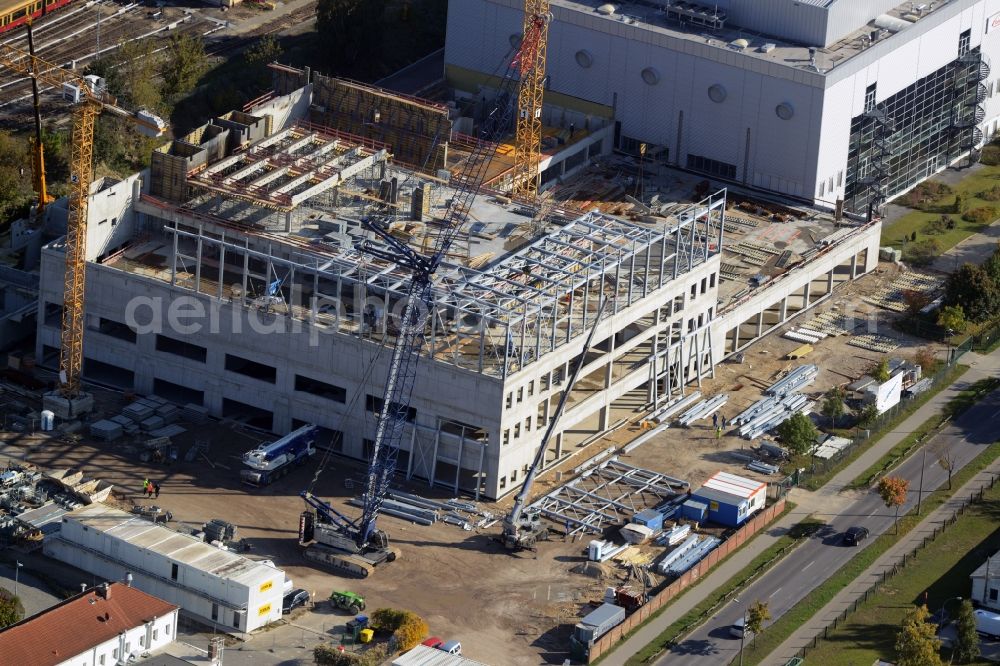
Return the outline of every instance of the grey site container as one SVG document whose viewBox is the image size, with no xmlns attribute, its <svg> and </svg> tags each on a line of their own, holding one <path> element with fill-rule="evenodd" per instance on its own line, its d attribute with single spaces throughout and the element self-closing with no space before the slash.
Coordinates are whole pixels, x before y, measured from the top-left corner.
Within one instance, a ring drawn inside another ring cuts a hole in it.
<svg viewBox="0 0 1000 666">
<path fill-rule="evenodd" d="M 574 635 L 581 643 L 591 644 L 616 626 L 620 624 L 625 620 L 626 612 L 624 608 L 610 603 L 605 603 L 586 616 L 575 627 Z"/>
</svg>

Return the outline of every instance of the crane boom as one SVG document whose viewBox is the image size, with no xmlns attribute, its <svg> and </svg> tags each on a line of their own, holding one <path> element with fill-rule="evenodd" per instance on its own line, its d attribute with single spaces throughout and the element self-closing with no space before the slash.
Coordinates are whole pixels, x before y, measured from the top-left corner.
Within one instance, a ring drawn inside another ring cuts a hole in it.
<svg viewBox="0 0 1000 666">
<path fill-rule="evenodd" d="M 313 558 L 366 576 L 375 562 L 395 560 L 395 553 L 390 551 L 386 534 L 375 527 L 388 492 L 408 414 L 419 356 L 424 345 L 427 325 L 434 302 L 433 277 L 466 220 L 502 136 L 511 123 L 518 78 L 529 74 L 537 59 L 532 51 L 541 42 L 535 33 L 525 39 L 509 63 L 497 89 L 497 105 L 484 121 L 476 144 L 459 173 L 451 178 L 455 194 L 443 218 L 441 231 L 430 255 L 425 256 L 390 234 L 387 227 L 392 215 L 385 208 L 362 221 L 382 242 L 363 241 L 359 249 L 410 271 L 412 275 L 405 297 L 405 304 L 393 350 L 378 420 L 365 487 L 364 504 L 361 517 L 354 521 L 305 490 L 301 495 L 326 525 L 312 526 L 305 514 L 300 525 L 300 539 L 306 543 L 310 534 L 317 535 L 317 541 L 340 551 L 350 550 L 346 556 L 316 554 Z M 350 555 L 376 554 L 360 562 Z M 535 32 L 542 27 L 532 24 Z"/>
<path fill-rule="evenodd" d="M 524 516 L 524 509 L 533 487 L 534 481 L 541 469 L 548 443 L 563 412 L 569 395 L 576 383 L 608 301 L 603 299 L 598 308 L 597 316 L 580 353 L 567 380 L 554 413 L 550 419 L 519 493 L 510 512 L 503 522 L 503 542 L 511 550 L 523 549 L 533 547 L 538 535 L 542 532 L 538 515 Z"/>
<path fill-rule="evenodd" d="M 76 416 L 72 401 L 79 397 L 83 355 L 83 316 L 86 263 L 86 224 L 93 165 L 92 155 L 94 126 L 98 115 L 103 111 L 127 119 L 139 127 L 140 132 L 149 136 L 159 136 L 165 132 L 165 122 L 148 112 L 130 113 L 118 106 L 115 98 L 86 79 L 30 53 L 7 44 L 0 44 L 0 64 L 12 71 L 32 79 L 35 86 L 39 82 L 58 88 L 68 84 L 78 89 L 83 99 L 73 110 L 70 169 L 71 184 L 68 205 L 67 231 L 65 245 L 65 273 L 60 356 L 60 393 L 69 403 L 69 416 Z"/>
<path fill-rule="evenodd" d="M 32 86 L 33 109 L 35 132 L 35 136 L 29 139 L 32 156 L 32 170 L 33 188 L 38 197 L 36 212 L 40 216 L 46 207 L 54 198 L 48 194 L 44 160 L 44 146 L 42 138 L 42 131 L 38 82 L 34 76 L 31 80 Z M 34 45 L 32 27 L 32 23 L 29 19 L 26 23 L 29 55 L 34 56 Z"/>
</svg>

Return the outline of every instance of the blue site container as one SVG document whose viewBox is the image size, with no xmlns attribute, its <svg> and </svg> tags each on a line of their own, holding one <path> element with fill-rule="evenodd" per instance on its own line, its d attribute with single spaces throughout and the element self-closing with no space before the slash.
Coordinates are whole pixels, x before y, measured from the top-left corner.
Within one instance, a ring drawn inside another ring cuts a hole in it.
<svg viewBox="0 0 1000 666">
<path fill-rule="evenodd" d="M 645 526 L 655 531 L 662 529 L 664 518 L 663 514 L 653 509 L 649 509 L 636 513 L 633 517 L 631 522 L 636 524 Z"/>
<path fill-rule="evenodd" d="M 682 516 L 686 519 L 693 520 L 699 523 L 706 521 L 708 511 L 708 505 L 704 503 L 693 500 L 686 500 L 682 506 Z"/>
</svg>

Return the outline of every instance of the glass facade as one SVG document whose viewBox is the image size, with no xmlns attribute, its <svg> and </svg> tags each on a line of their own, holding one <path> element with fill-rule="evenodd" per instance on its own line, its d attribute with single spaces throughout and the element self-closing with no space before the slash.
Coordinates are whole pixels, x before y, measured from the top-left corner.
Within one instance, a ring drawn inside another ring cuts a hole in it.
<svg viewBox="0 0 1000 666">
<path fill-rule="evenodd" d="M 877 209 L 890 197 L 914 185 L 976 147 L 983 138 L 977 126 L 985 112 L 980 105 L 987 93 L 981 81 L 989 75 L 977 48 L 963 52 L 957 59 L 876 105 L 874 85 L 866 93 L 866 111 L 852 120 L 845 192 L 845 208 L 856 213 L 866 214 L 870 208 Z"/>
</svg>

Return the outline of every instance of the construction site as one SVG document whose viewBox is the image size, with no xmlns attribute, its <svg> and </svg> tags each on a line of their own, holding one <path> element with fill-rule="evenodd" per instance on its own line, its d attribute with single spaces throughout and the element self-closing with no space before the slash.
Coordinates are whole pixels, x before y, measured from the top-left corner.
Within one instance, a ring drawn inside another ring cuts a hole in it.
<svg viewBox="0 0 1000 666">
<path fill-rule="evenodd" d="M 124 179 L 82 180 L 68 199 L 50 204 L 47 221 L 67 230 L 53 240 L 26 222 L 20 227 L 38 256 L 19 270 L 38 275 L 34 349 L 9 355 L 0 402 L 5 425 L 0 455 L 10 462 L 0 524 L 7 545 L 63 562 L 69 588 L 83 576 L 135 576 L 137 587 L 174 600 L 190 620 L 254 643 L 260 631 L 292 630 L 277 614 L 278 590 L 310 590 L 317 607 L 335 590 L 352 589 L 372 608 L 406 605 L 438 632 L 461 640 L 468 657 L 495 664 L 586 662 L 596 640 L 670 584 L 752 524 L 781 493 L 783 448 L 772 439 L 773 428 L 796 412 L 811 414 L 828 389 L 854 383 L 889 354 L 900 392 L 921 390 L 913 353 L 924 344 L 891 328 L 907 291 L 936 297 L 944 278 L 880 261 L 880 221 L 839 215 L 714 181 L 613 149 L 614 124 L 543 102 L 545 2 L 528 2 L 523 38 L 503 77 L 473 103 L 422 99 L 275 63 L 272 93 L 160 145 L 147 169 Z M 110 111 L 158 134 L 169 128 L 117 107 L 89 82 L 49 70 L 50 84 L 75 84 L 82 99 L 73 136 L 87 142 L 87 119 Z M 319 613 L 298 612 L 294 622 L 331 641 L 345 633 Z M 851 440 L 831 437 L 811 453 L 817 460 L 837 455 Z M 183 583 L 177 567 L 206 572 L 213 586 Z M 141 565 L 128 554 L 145 547 L 160 554 Z M 614 612 L 596 625 L 580 619 L 607 606 Z M 30 72 L 27 60 L 7 54 L 5 64 Z"/>
</svg>

